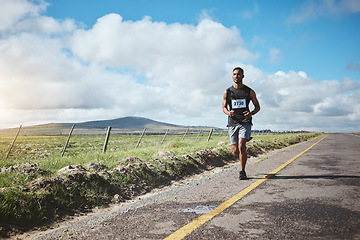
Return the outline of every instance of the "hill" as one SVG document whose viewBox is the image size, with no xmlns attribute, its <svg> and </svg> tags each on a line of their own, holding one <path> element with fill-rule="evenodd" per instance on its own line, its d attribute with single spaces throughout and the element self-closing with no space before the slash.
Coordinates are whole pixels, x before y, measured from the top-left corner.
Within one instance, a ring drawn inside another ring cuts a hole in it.
<svg viewBox="0 0 360 240">
<path fill-rule="evenodd" d="M 83 128 L 108 128 L 106 127 L 110 126 L 113 128 L 124 129 L 134 129 L 141 130 L 145 128 L 177 128 L 182 126 L 161 122 L 155 121 L 147 118 L 137 117 L 122 117 L 124 118 L 120 118 L 109 120 L 90 121 L 76 124 L 78 127 Z"/>
<path fill-rule="evenodd" d="M 112 134 L 137 133 L 141 132 L 145 128 L 147 129 L 147 133 L 165 132 L 167 128 L 172 131 L 183 131 L 188 128 L 196 131 L 202 129 L 207 130 L 213 127 L 188 126 L 184 126 L 151 120 L 151 119 L 139 117 L 124 117 L 122 118 L 107 120 L 88 121 L 86 122 L 75 123 L 73 134 L 104 134 L 108 126 L 112 126 Z M 31 126 L 22 127 L 20 134 L 23 135 L 67 135 L 72 127 L 73 123 L 49 123 L 47 124 L 43 124 Z M 12 128 L 0 130 L 0 134 L 5 135 L 15 135 L 19 128 Z"/>
</svg>

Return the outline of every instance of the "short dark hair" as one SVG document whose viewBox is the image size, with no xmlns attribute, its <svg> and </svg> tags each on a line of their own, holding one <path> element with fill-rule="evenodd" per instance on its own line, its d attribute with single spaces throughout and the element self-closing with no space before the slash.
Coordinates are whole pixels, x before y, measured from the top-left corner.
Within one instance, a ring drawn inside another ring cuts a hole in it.
<svg viewBox="0 0 360 240">
<path fill-rule="evenodd" d="M 242 72 L 242 74 L 244 74 L 244 70 L 240 67 L 236 67 L 233 69 L 233 73 L 235 70 L 238 70 Z"/>
</svg>

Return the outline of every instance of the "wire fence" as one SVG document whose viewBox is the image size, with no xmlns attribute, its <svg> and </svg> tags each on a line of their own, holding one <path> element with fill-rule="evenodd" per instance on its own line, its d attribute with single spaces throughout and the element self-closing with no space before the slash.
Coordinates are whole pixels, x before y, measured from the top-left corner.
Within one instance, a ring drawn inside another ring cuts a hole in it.
<svg viewBox="0 0 360 240">
<path fill-rule="evenodd" d="M 175 128 L 177 129 L 148 129 L 144 128 L 141 132 L 139 129 L 114 129 L 110 126 L 106 129 L 102 128 L 92 129 L 76 128 L 74 123 L 65 136 L 63 128 L 56 131 L 47 129 L 38 129 L 30 128 L 26 129 L 21 126 L 17 129 L 16 133 L 9 146 L 11 136 L 8 131 L 6 135 L 0 135 L 0 144 L 1 154 L 6 159 L 15 154 L 22 155 L 26 152 L 37 157 L 43 157 L 46 153 L 53 154 L 57 152 L 61 149 L 61 157 L 65 157 L 69 147 L 74 153 L 74 149 L 80 149 L 87 152 L 92 151 L 100 152 L 99 149 L 101 146 L 101 152 L 105 153 L 110 145 L 112 151 L 117 151 L 133 149 L 137 149 L 143 146 L 146 147 L 157 145 L 158 146 L 166 143 L 179 141 L 186 142 L 191 142 L 204 141 L 204 136 L 206 136 L 206 141 L 210 141 L 213 134 L 222 135 L 224 131 L 212 128 L 211 129 L 197 130 L 189 128 L 185 129 Z M 37 154 L 33 152 L 45 152 L 45 154 Z M 12 134 L 15 129 L 11 129 Z"/>
<path fill-rule="evenodd" d="M 9 136 L 0 140 L 2 154 L 7 159 L 13 153 L 21 154 L 25 152 L 29 152 L 35 156 L 40 156 L 35 152 L 45 152 L 43 156 L 50 151 L 61 152 L 61 157 L 64 157 L 69 148 L 78 148 L 84 151 L 96 151 L 104 153 L 107 151 L 110 143 L 110 151 L 128 150 L 132 148 L 136 150 L 141 147 L 155 146 L 160 146 L 166 143 L 173 142 L 179 142 L 196 143 L 202 141 L 210 142 L 214 136 L 218 142 L 220 140 L 225 141 L 228 139 L 227 130 L 219 128 L 187 128 L 165 129 L 151 129 L 144 128 L 143 130 L 135 129 L 111 129 L 113 127 L 93 129 L 91 131 L 81 128 L 77 129 L 74 123 L 65 135 L 63 129 L 59 130 L 56 134 L 45 131 L 37 131 L 37 135 L 31 134 L 27 131 L 22 130 L 22 125 L 17 130 L 9 148 L 5 146 L 9 144 Z M 261 135 L 299 133 L 299 131 L 293 131 L 275 132 L 268 130 L 253 130 L 252 135 Z M 21 147 L 14 149 L 15 143 L 20 135 Z M 66 136 L 66 141 L 63 140 Z M 6 155 L 4 153 L 6 148 Z M 53 148 L 53 150 L 48 149 Z"/>
</svg>

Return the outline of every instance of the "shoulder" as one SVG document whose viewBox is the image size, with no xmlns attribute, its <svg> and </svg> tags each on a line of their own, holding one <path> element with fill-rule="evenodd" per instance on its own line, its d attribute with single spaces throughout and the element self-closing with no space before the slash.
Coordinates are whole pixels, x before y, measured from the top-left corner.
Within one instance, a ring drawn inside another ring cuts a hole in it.
<svg viewBox="0 0 360 240">
<path fill-rule="evenodd" d="M 252 100 L 256 100 L 257 99 L 255 91 L 251 89 L 250 92 L 250 96 Z"/>
<path fill-rule="evenodd" d="M 224 92 L 224 94 L 228 94 L 229 92 L 233 91 L 234 87 L 232 86 L 228 87 Z"/>
<path fill-rule="evenodd" d="M 228 93 L 228 89 L 226 89 L 223 93 L 223 97 L 224 99 L 227 98 Z"/>
<path fill-rule="evenodd" d="M 231 96 L 231 91 L 232 93 L 231 88 L 233 88 L 233 86 L 231 86 L 227 88 L 223 93 L 223 98 L 225 99 L 229 99 Z"/>
<path fill-rule="evenodd" d="M 252 90 L 249 86 L 245 85 L 244 84 L 244 88 L 248 91 L 253 91 L 253 88 Z"/>
</svg>

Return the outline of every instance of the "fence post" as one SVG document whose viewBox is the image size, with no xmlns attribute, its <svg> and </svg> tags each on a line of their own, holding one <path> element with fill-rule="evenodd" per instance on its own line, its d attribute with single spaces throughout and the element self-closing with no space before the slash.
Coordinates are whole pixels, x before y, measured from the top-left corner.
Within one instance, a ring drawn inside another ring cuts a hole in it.
<svg viewBox="0 0 360 240">
<path fill-rule="evenodd" d="M 196 143 L 202 131 L 202 129 L 200 129 L 200 130 L 195 141 L 195 143 Z"/>
<path fill-rule="evenodd" d="M 169 131 L 169 130 L 168 128 L 161 142 L 161 146 L 162 145 Z"/>
<path fill-rule="evenodd" d="M 107 148 L 108 140 L 109 140 L 110 132 L 112 128 L 111 126 L 108 126 L 107 132 L 103 148 L 103 153 L 105 153 Z"/>
<path fill-rule="evenodd" d="M 210 131 L 207 141 L 209 142 L 210 139 L 213 131 L 213 127 Z"/>
<path fill-rule="evenodd" d="M 136 147 L 134 148 L 137 149 L 140 144 L 141 141 L 145 133 L 146 129 L 145 127 L 140 138 L 138 142 Z"/>
<path fill-rule="evenodd" d="M 184 134 L 181 140 L 182 141 L 183 141 L 189 130 L 189 127 Z"/>
<path fill-rule="evenodd" d="M 13 147 L 18 136 L 22 127 L 22 126 L 21 124 L 16 135 L 13 141 L 7 154 L 5 159 L 7 159 L 12 149 L 12 147 Z"/>
<path fill-rule="evenodd" d="M 63 157 L 68 144 L 72 133 L 75 126 L 75 125 L 74 123 L 69 133 L 68 138 L 63 150 L 61 157 Z"/>
</svg>

